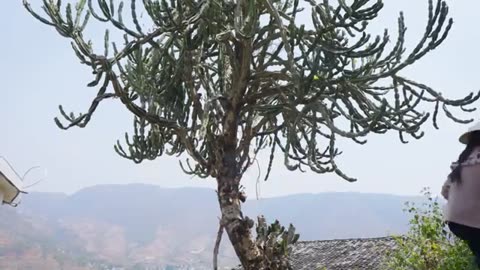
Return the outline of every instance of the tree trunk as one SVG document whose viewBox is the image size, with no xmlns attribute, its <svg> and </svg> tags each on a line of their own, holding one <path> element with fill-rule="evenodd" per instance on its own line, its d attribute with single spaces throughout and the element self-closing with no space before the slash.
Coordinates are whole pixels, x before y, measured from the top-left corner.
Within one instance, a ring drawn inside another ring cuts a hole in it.
<svg viewBox="0 0 480 270">
<path fill-rule="evenodd" d="M 222 217 L 221 221 L 223 226 L 244 269 L 245 270 L 259 270 L 263 269 L 261 252 L 256 245 L 251 231 L 254 225 L 254 221 L 249 218 L 244 216 L 241 209 L 241 204 L 246 200 L 246 196 L 240 189 L 240 183 L 241 177 L 239 173 L 238 166 L 234 151 L 226 147 L 221 158 L 221 163 L 219 173 L 217 176 L 218 192 L 218 199 Z"/>
<path fill-rule="evenodd" d="M 261 252 L 256 245 L 251 231 L 254 225 L 254 221 L 249 218 L 244 216 L 241 210 L 241 206 L 244 196 L 239 190 L 239 179 L 219 177 L 217 178 L 218 184 L 218 198 L 222 215 L 222 223 L 232 244 L 237 256 L 245 270 L 258 270 L 263 269 Z"/>
</svg>

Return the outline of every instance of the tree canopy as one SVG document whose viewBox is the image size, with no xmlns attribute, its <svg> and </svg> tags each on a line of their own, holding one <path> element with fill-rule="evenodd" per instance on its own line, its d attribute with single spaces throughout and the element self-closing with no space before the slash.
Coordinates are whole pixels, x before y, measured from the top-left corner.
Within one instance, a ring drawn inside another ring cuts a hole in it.
<svg viewBox="0 0 480 270">
<path fill-rule="evenodd" d="M 440 108 L 453 120 L 462 123 L 469 121 L 456 118 L 449 108 L 458 107 L 469 112 L 465 107 L 479 98 L 478 94 L 455 100 L 450 100 L 427 86 L 399 75 L 401 70 L 414 63 L 443 42 L 452 26 L 452 20 L 447 18 L 448 8 L 444 1 L 437 1 L 435 7 L 430 0 L 427 26 L 423 38 L 408 54 L 404 44 L 406 29 L 402 13 L 398 20 L 398 32 L 394 46 L 387 52 L 387 44 L 393 40 L 388 30 L 381 36 L 372 36 L 366 32 L 368 23 L 376 18 L 383 5 L 382 1 L 339 1 L 336 7 L 325 1 L 302 1 L 309 5 L 300 8 L 300 1 L 251 0 L 233 1 L 208 0 L 200 1 L 143 1 L 142 11 L 149 15 L 152 31 L 140 24 L 138 1 L 130 1 L 132 26 L 124 22 L 124 2 L 98 0 L 96 8 L 92 0 L 81 0 L 74 6 L 67 4 L 64 13 L 60 1 L 44 1 L 45 18 L 34 12 L 25 0 L 25 6 L 40 21 L 54 27 L 61 35 L 71 39 L 73 48 L 82 63 L 91 67 L 96 79 L 87 86 L 98 87 L 99 91 L 87 113 L 78 115 L 68 114 L 59 107 L 67 125 L 56 119 L 57 124 L 62 128 L 87 125 L 100 102 L 106 99 L 119 98 L 136 117 L 134 135 L 126 140 L 127 148 L 117 145 L 116 150 L 121 156 L 140 162 L 145 159 L 153 159 L 165 153 L 173 155 L 188 152 L 196 163 L 186 171 L 201 177 L 216 176 L 215 138 L 228 132 L 239 139 L 236 148 L 244 168 L 249 166 L 253 154 L 268 146 L 274 155 L 276 148 L 283 152 L 287 168 L 293 170 L 305 167 L 319 173 L 334 172 L 351 181 L 336 165 L 334 159 L 338 154 L 335 144 L 336 137 L 347 137 L 361 144 L 368 133 L 384 133 L 391 129 L 398 132 L 403 142 L 406 134 L 419 139 L 423 134 L 419 129 L 431 114 L 417 109 L 422 101 L 434 103 L 433 117 L 434 125 Z M 109 29 L 105 30 L 104 53 L 94 52 L 92 43 L 84 37 L 83 32 L 91 16 L 101 22 L 107 23 L 125 34 L 125 42 L 120 46 L 109 42 Z M 313 26 L 298 25 L 298 15 L 303 14 L 309 8 Z M 229 111 L 235 111 L 236 122 L 227 121 Z"/>
</svg>

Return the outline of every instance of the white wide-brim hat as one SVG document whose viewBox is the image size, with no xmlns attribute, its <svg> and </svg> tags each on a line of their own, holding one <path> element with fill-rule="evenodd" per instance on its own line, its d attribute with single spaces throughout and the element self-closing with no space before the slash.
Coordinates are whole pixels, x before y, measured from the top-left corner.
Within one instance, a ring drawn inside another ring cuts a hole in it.
<svg viewBox="0 0 480 270">
<path fill-rule="evenodd" d="M 464 133 L 460 136 L 459 141 L 464 144 L 468 144 L 469 140 L 470 134 L 476 131 L 480 131 L 480 122 L 477 122 L 476 124 L 469 128 L 467 132 Z"/>
</svg>

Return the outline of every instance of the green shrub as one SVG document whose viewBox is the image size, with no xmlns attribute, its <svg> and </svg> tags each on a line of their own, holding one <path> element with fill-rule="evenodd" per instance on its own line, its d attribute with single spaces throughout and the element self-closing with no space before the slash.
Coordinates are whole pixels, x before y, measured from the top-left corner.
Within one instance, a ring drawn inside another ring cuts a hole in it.
<svg viewBox="0 0 480 270">
<path fill-rule="evenodd" d="M 473 256 L 465 242 L 455 237 L 448 229 L 445 222 L 443 220 L 441 206 L 437 198 L 433 198 L 429 189 L 424 189 L 422 192 L 426 199 L 420 208 L 415 203 L 407 202 L 405 211 L 413 215 L 410 221 L 410 228 L 407 234 L 401 237 L 396 237 L 397 248 L 390 252 L 387 263 L 388 269 L 395 270 L 433 270 L 431 269 L 446 270 L 458 269 L 460 270 L 477 269 L 474 263 Z"/>
</svg>

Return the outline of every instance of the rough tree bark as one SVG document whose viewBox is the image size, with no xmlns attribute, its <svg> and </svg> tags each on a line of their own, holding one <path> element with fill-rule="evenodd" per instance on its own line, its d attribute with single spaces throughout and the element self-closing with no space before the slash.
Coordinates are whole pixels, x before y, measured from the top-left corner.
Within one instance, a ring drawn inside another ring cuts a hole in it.
<svg viewBox="0 0 480 270">
<path fill-rule="evenodd" d="M 261 253 L 256 244 L 252 232 L 254 222 L 242 213 L 241 205 L 246 199 L 246 195 L 240 188 L 241 175 L 240 172 L 241 164 L 238 163 L 239 158 L 236 153 L 237 145 L 237 123 L 239 116 L 235 106 L 228 106 L 228 111 L 226 112 L 225 127 L 225 131 L 223 135 L 218 137 L 216 142 L 217 156 L 216 170 L 217 172 L 217 192 L 221 215 L 221 222 L 244 269 L 265 269 L 261 264 Z"/>
<path fill-rule="evenodd" d="M 244 269 L 264 269 L 261 265 L 261 254 L 255 242 L 252 233 L 254 221 L 244 216 L 241 209 L 242 197 L 241 192 L 239 190 L 239 178 L 220 177 L 217 179 L 218 183 L 218 199 L 222 216 L 222 222 L 229 238 L 232 244 L 236 254 L 243 265 Z"/>
</svg>

